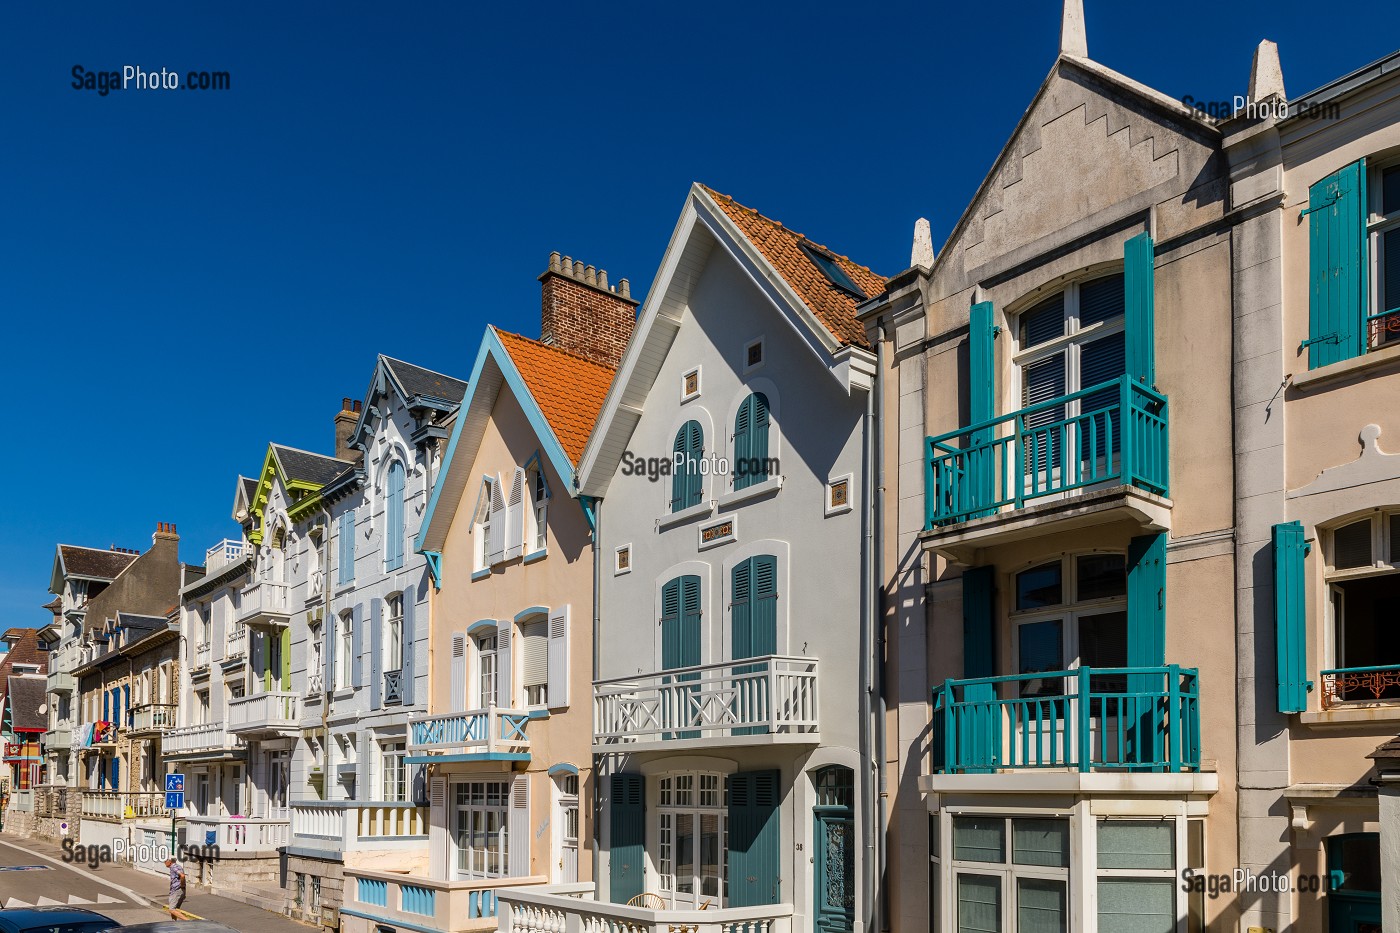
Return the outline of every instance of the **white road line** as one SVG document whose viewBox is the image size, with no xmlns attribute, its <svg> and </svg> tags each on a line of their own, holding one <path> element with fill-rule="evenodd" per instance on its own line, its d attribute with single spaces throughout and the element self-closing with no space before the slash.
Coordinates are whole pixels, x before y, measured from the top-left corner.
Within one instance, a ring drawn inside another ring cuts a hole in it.
<svg viewBox="0 0 1400 933">
<path fill-rule="evenodd" d="M 28 857 L 36 857 L 64 869 L 74 872 L 90 882 L 106 886 L 124 894 L 132 900 L 136 905 L 149 906 L 154 906 L 152 901 L 132 890 L 114 882 L 99 877 L 94 873 L 79 870 L 73 866 L 38 852 L 32 851 L 0 839 L 0 844 L 9 848 L 23 853 Z M 102 899 L 106 895 L 99 895 L 98 903 L 104 903 Z M 115 899 L 107 902 L 114 903 L 122 903 Z"/>
</svg>

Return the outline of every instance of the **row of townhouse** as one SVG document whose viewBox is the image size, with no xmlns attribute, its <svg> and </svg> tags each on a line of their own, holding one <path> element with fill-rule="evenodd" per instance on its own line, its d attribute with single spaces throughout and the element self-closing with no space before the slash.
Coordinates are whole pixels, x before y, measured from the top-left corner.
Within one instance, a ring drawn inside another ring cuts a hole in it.
<svg viewBox="0 0 1400 933">
<path fill-rule="evenodd" d="M 183 841 L 220 847 L 198 880 L 297 918 L 350 933 L 413 931 L 787 933 L 791 931 L 1374 931 L 1400 924 L 1400 457 L 1400 310 L 1400 53 L 1288 103 L 1276 47 L 1265 41 L 1254 56 L 1245 111 L 1219 119 L 1090 60 L 1079 0 L 1067 0 L 1056 62 L 940 252 L 919 223 L 908 269 L 888 279 L 703 185 L 692 186 L 644 303 L 595 268 L 554 253 L 541 279 L 540 339 L 489 328 L 458 380 L 381 355 L 362 400 L 342 403 L 330 456 L 270 444 L 257 478 L 238 478 L 231 515 L 240 533 L 211 547 L 202 566 L 178 565 L 164 525 L 146 555 L 59 547 L 50 692 L 75 699 L 50 715 L 49 775 L 83 788 L 81 834 L 149 833 L 172 816 L 140 798 L 165 771 L 186 776 Z M 144 606 L 129 582 L 172 568 Z"/>
</svg>

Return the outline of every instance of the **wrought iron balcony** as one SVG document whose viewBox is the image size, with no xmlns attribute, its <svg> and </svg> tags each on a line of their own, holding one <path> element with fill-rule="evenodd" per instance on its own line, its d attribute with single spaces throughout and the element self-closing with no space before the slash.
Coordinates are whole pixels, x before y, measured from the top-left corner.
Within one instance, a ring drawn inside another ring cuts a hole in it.
<svg viewBox="0 0 1400 933">
<path fill-rule="evenodd" d="M 487 709 L 431 716 L 409 721 L 410 734 L 409 749 L 426 752 L 509 754 L 521 755 L 528 760 L 530 743 L 526 729 L 530 718 L 528 712 L 491 707 Z"/>
<path fill-rule="evenodd" d="M 402 700 L 402 671 L 398 669 L 383 672 L 383 685 L 382 702 L 385 706 L 400 704 Z"/>
<path fill-rule="evenodd" d="M 818 662 L 815 658 L 772 655 L 669 670 L 641 676 L 594 682 L 594 748 L 615 751 L 644 742 L 707 744 L 730 744 L 739 736 L 758 737 L 747 741 L 762 743 L 794 742 L 819 745 L 818 688 Z"/>
<path fill-rule="evenodd" d="M 1168 424 L 1167 397 L 1125 376 L 926 440 L 925 513 L 927 529 L 991 515 L 1006 508 L 1019 509 L 1034 500 L 1096 486 L 1128 485 L 1165 498 L 1168 492 Z M 1067 414 L 1074 407 L 1088 410 Z"/>
<path fill-rule="evenodd" d="M 1383 665 L 1379 666 L 1342 668 L 1322 670 L 1320 676 L 1322 686 L 1321 703 L 1323 710 L 1358 704 L 1379 703 L 1395 703 L 1400 700 L 1400 665 Z"/>
<path fill-rule="evenodd" d="M 1082 668 L 1017 675 L 946 681 L 933 691 L 932 767 L 935 773 L 985 773 L 1005 770 L 1036 769 L 1179 772 L 1200 770 L 1200 728 L 1197 670 L 1170 666 L 1140 668 Z"/>
</svg>

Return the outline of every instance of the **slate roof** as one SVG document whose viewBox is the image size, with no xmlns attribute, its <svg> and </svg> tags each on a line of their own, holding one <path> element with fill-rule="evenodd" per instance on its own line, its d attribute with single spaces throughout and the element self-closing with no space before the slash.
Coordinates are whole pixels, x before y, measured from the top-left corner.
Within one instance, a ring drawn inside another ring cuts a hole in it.
<svg viewBox="0 0 1400 933">
<path fill-rule="evenodd" d="M 41 607 L 42 608 L 57 613 L 61 610 L 62 602 L 61 597 L 55 597 L 55 598 Z"/>
<path fill-rule="evenodd" d="M 570 351 L 497 329 L 495 333 L 508 353 L 571 462 L 577 466 L 603 405 L 615 371 Z"/>
<path fill-rule="evenodd" d="M 1390 762 L 1396 760 L 1400 760 L 1400 735 L 1389 740 L 1377 748 L 1366 756 L 1371 759 Z"/>
<path fill-rule="evenodd" d="M 11 628 L 3 633 L 3 637 L 10 642 L 10 650 L 5 654 L 0 656 L 0 677 L 8 676 L 14 664 L 39 664 L 41 672 L 47 669 L 47 653 L 39 648 L 38 630 L 30 628 Z"/>
<path fill-rule="evenodd" d="M 380 356 L 408 398 L 419 396 L 443 400 L 456 404 L 460 403 L 468 387 L 466 382 L 399 360 L 384 356 Z"/>
<path fill-rule="evenodd" d="M 817 251 L 828 255 L 867 297 L 874 297 L 884 290 L 887 279 L 765 216 L 702 184 L 703 189 L 797 294 L 827 330 L 840 344 L 870 348 L 863 327 L 856 319 L 856 306 L 862 300 L 834 285 L 802 247 L 806 244 Z"/>
<path fill-rule="evenodd" d="M 352 463 L 351 462 L 272 443 L 272 448 L 279 464 L 285 473 L 285 480 L 303 480 L 322 487 Z"/>
<path fill-rule="evenodd" d="M 66 574 L 112 580 L 139 555 L 109 550 L 59 544 L 59 555 Z"/>
<path fill-rule="evenodd" d="M 45 703 L 46 691 L 46 677 L 15 675 L 8 678 L 8 696 L 13 718 L 12 726 L 17 731 L 45 731 L 47 727 L 47 717 L 39 709 Z"/>
<path fill-rule="evenodd" d="M 242 485 L 242 489 L 245 500 L 251 503 L 259 481 L 255 478 L 244 477 L 240 475 L 239 480 Z"/>
</svg>

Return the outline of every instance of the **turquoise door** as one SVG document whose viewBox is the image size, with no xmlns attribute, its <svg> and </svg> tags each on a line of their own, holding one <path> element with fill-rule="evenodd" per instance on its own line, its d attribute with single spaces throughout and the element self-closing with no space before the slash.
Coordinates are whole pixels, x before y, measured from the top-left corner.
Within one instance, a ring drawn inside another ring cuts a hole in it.
<svg viewBox="0 0 1400 933">
<path fill-rule="evenodd" d="M 701 581 L 699 576 L 687 575 L 671 580 L 662 589 L 662 668 L 667 671 L 701 664 Z M 663 691 L 662 721 L 669 725 L 687 725 L 699 722 L 698 689 L 693 687 L 669 687 Z M 699 679 L 697 672 L 664 677 L 663 684 L 681 683 Z M 663 739 L 700 738 L 699 731 L 663 732 Z"/>
<path fill-rule="evenodd" d="M 815 872 L 815 925 L 818 933 L 849 933 L 853 930 L 855 911 L 855 855 L 857 847 L 854 825 L 853 795 L 853 772 L 845 767 L 833 766 L 818 771 L 815 777 L 817 795 L 814 810 L 814 832 L 813 841 Z"/>
<path fill-rule="evenodd" d="M 1372 833 L 1341 834 L 1327 839 L 1326 845 L 1329 881 L 1327 893 L 1329 933 L 1381 933 L 1381 886 L 1379 834 Z"/>
</svg>

